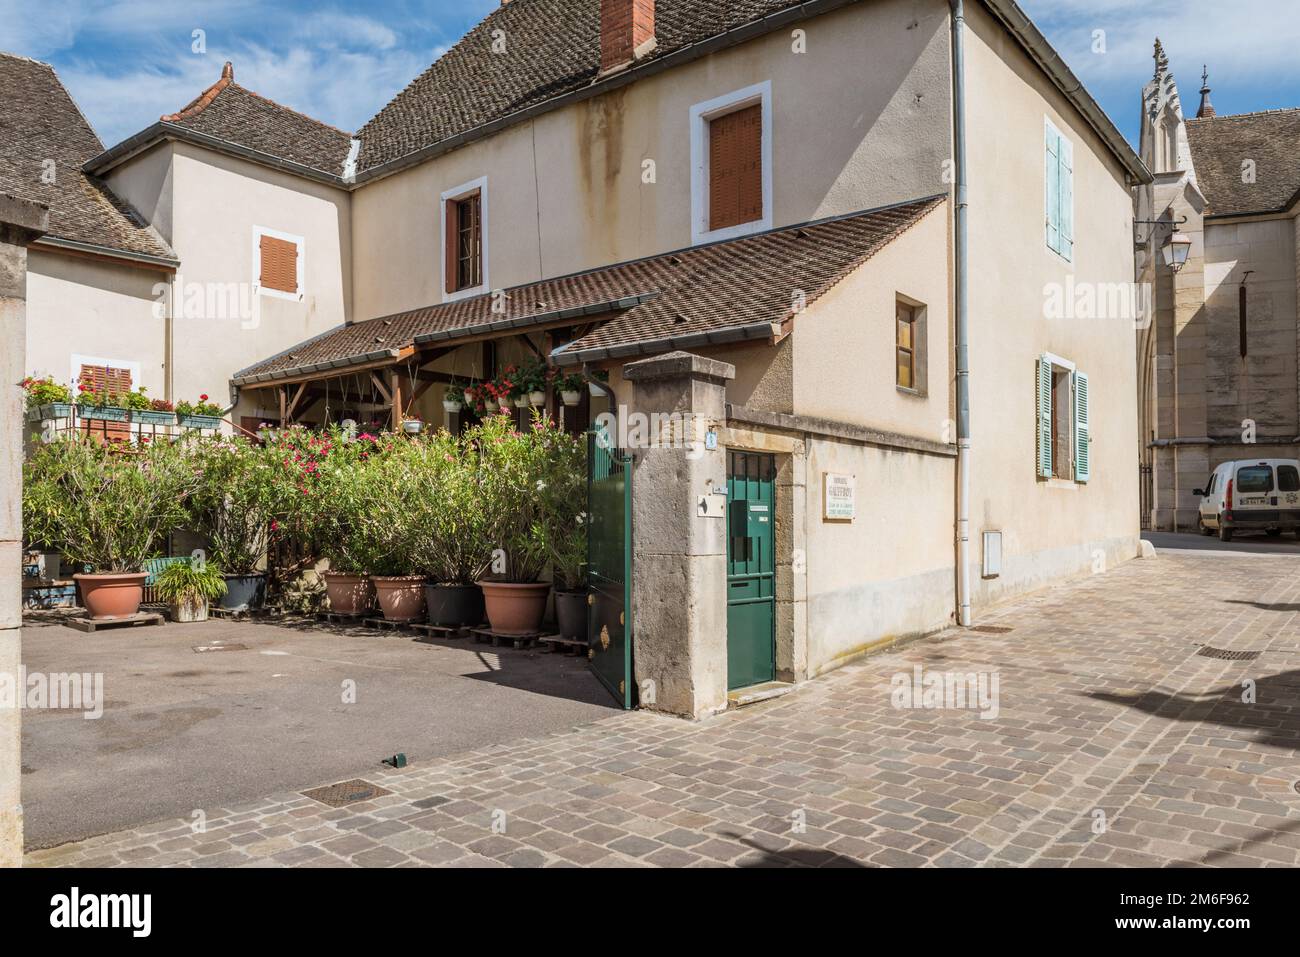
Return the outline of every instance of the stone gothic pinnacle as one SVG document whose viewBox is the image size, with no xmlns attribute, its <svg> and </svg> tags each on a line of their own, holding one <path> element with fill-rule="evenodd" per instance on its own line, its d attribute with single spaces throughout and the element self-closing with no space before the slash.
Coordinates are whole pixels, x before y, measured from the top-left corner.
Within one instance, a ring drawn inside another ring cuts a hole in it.
<svg viewBox="0 0 1300 957">
<path fill-rule="evenodd" d="M 1204 118 L 1216 116 L 1215 109 L 1210 100 L 1210 95 L 1211 91 L 1208 85 L 1208 67 L 1203 65 L 1202 86 L 1200 90 L 1201 98 L 1200 104 L 1197 113 L 1197 118 Z"/>
</svg>

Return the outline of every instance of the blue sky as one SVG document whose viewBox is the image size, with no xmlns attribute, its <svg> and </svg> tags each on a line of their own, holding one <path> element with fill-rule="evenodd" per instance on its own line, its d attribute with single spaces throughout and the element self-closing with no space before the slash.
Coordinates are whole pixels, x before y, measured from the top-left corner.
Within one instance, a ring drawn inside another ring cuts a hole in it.
<svg viewBox="0 0 1300 957">
<path fill-rule="evenodd" d="M 0 48 L 53 63 L 103 140 L 110 145 L 148 125 L 164 113 L 177 110 L 218 78 L 223 61 L 234 60 L 238 83 L 348 131 L 355 130 L 500 0 L 398 0 L 366 4 L 325 3 L 306 0 L 226 0 L 219 2 L 144 0 L 0 0 Z M 1300 105 L 1300 0 L 1019 0 L 1125 134 L 1135 138 L 1141 85 L 1151 76 L 1151 43 L 1157 34 L 1163 39 L 1186 106 L 1194 111 L 1202 63 L 1209 64 L 1215 105 L 1221 114 Z M 206 53 L 192 52 L 194 30 L 205 31 Z"/>
</svg>

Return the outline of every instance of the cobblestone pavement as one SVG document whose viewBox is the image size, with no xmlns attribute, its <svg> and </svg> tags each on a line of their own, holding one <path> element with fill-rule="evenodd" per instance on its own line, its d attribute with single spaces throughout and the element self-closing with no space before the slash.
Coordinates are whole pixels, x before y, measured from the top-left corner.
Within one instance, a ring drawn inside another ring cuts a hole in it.
<svg viewBox="0 0 1300 957">
<path fill-rule="evenodd" d="M 947 632 L 839 670 L 776 700 L 695 724 L 647 713 L 622 714 L 568 731 L 366 776 L 393 794 L 336 810 L 292 792 L 225 809 L 208 809 L 206 833 L 194 834 L 186 817 L 29 854 L 28 865 L 370 866 L 919 865 L 1295 865 L 1300 857 L 1300 559 L 1294 556 L 1162 554 L 1004 607 L 980 624 L 1009 632 Z M 936 672 L 988 672 L 998 678 L 997 712 L 894 708 L 891 677 Z M 1201 646 L 1259 655 L 1251 661 L 1198 655 Z"/>
</svg>

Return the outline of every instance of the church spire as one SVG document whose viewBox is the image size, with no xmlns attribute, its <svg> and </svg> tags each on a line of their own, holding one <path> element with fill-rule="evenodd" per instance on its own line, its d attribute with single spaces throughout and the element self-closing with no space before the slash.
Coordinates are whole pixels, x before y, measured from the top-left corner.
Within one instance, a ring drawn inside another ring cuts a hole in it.
<svg viewBox="0 0 1300 957">
<path fill-rule="evenodd" d="M 1154 79 L 1159 80 L 1168 72 L 1168 59 L 1166 55 L 1162 44 L 1159 38 L 1157 37 L 1154 44 L 1154 50 L 1153 55 L 1155 62 Z"/>
<path fill-rule="evenodd" d="M 1215 117 L 1216 113 L 1215 109 L 1210 100 L 1210 95 L 1211 91 L 1208 85 L 1208 68 L 1203 65 L 1202 86 L 1200 90 L 1201 100 L 1196 116 L 1199 118 Z"/>
</svg>

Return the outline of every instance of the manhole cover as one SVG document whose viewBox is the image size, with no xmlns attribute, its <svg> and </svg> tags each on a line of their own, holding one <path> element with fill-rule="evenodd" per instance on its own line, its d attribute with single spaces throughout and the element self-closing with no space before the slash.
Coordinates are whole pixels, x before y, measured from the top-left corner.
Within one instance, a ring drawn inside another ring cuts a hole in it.
<svg viewBox="0 0 1300 957">
<path fill-rule="evenodd" d="M 193 646 L 193 652 L 200 653 L 248 650 L 246 645 L 238 643 L 233 644 Z"/>
<path fill-rule="evenodd" d="M 340 807 L 369 800 L 393 793 L 388 790 L 360 779 L 348 781 L 301 792 L 305 796 L 332 807 Z"/>
<path fill-rule="evenodd" d="M 1216 648 L 1212 646 L 1204 645 L 1195 653 L 1199 656 L 1213 659 L 1226 660 L 1253 660 L 1259 657 L 1260 651 L 1238 651 Z"/>
<path fill-rule="evenodd" d="M 1013 631 L 1012 627 L 989 625 L 972 626 L 971 630 L 976 632 L 988 634 L 1004 634 Z"/>
</svg>

